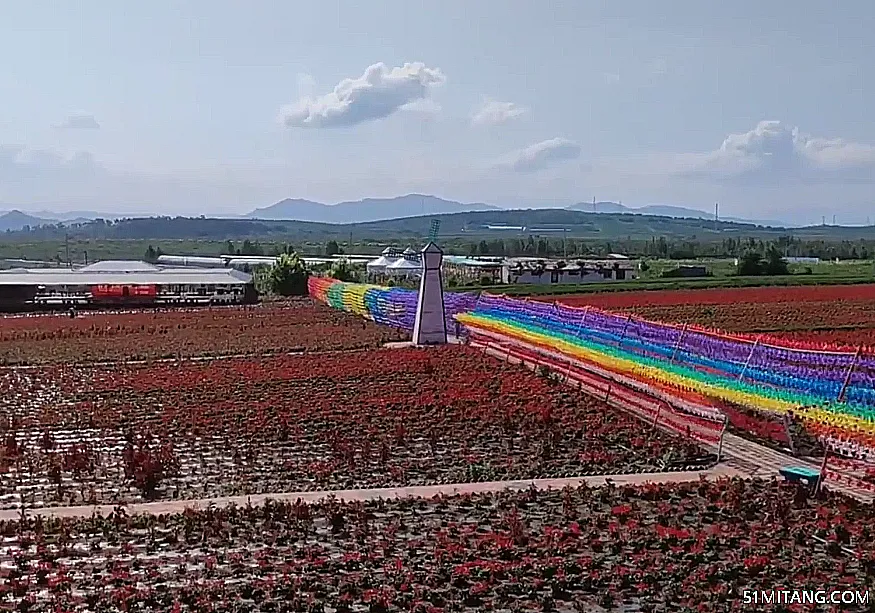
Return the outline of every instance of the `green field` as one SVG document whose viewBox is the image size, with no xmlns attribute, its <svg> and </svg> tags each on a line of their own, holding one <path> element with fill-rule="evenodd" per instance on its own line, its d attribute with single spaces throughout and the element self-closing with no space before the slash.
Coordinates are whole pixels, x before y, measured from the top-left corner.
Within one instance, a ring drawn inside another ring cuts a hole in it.
<svg viewBox="0 0 875 613">
<path fill-rule="evenodd" d="M 685 289 L 725 288 L 771 286 L 824 285 L 841 285 L 875 283 L 875 278 L 870 269 L 869 274 L 843 276 L 828 274 L 798 274 L 783 276 L 761 276 L 751 277 L 725 276 L 690 279 L 638 279 L 630 281 L 599 283 L 544 285 L 519 284 L 515 285 L 501 285 L 471 286 L 456 288 L 456 291 L 484 291 L 515 296 L 558 295 L 585 293 Z"/>
</svg>

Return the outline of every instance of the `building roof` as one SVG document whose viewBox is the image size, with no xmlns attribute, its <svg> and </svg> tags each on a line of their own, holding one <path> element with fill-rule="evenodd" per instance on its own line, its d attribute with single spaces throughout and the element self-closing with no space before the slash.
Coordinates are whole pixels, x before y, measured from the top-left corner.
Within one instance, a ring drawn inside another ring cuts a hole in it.
<svg viewBox="0 0 875 613">
<path fill-rule="evenodd" d="M 396 269 L 412 270 L 414 269 L 419 270 L 423 267 L 419 260 L 408 259 L 404 257 L 393 262 L 386 267 L 389 269 L 398 270 Z"/>
<path fill-rule="evenodd" d="M 479 260 L 462 256 L 444 256 L 444 261 L 450 264 L 461 266 L 489 268 L 500 268 L 503 264 L 500 262 Z"/>
<path fill-rule="evenodd" d="M 54 269 L 50 272 L 43 269 L 28 269 L 23 272 L 19 269 L 11 271 L 0 271 L 0 285 L 50 286 L 133 285 L 194 285 L 205 284 L 210 285 L 223 284 L 240 285 L 252 282 L 252 276 L 233 269 L 180 269 L 165 268 L 152 271 L 119 272 L 115 271 L 89 271 L 82 269 Z"/>
<path fill-rule="evenodd" d="M 381 256 L 367 263 L 366 268 L 370 270 L 380 270 L 384 269 L 390 265 L 397 261 L 397 260 L 393 258 L 389 258 L 381 255 Z"/>
<path fill-rule="evenodd" d="M 141 261 L 115 260 L 105 260 L 96 262 L 78 269 L 79 272 L 149 272 L 159 270 L 157 266 Z"/>
<path fill-rule="evenodd" d="M 188 256 L 166 255 L 161 255 L 156 259 L 160 265 L 208 268 L 208 267 L 219 268 L 226 266 L 227 258 L 208 256 Z"/>
</svg>

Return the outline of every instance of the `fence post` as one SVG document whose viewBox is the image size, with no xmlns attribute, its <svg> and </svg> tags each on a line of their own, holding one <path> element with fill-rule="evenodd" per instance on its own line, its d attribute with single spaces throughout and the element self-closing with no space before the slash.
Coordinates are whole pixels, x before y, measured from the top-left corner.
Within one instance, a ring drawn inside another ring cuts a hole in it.
<svg viewBox="0 0 875 613">
<path fill-rule="evenodd" d="M 718 445 L 717 456 L 717 461 L 718 463 L 722 461 L 722 454 L 724 438 L 728 425 L 729 419 L 727 415 L 723 415 L 723 424 Z"/>
<path fill-rule="evenodd" d="M 688 324 L 684 323 L 681 333 L 678 338 L 673 349 L 673 352 L 670 360 L 670 364 L 673 364 L 674 362 L 681 343 L 684 338 L 688 328 Z"/>
<path fill-rule="evenodd" d="M 583 314 L 578 324 L 575 336 L 579 338 L 584 323 L 588 315 L 590 307 L 588 304 L 584 309 Z"/>
<path fill-rule="evenodd" d="M 791 423 L 790 416 L 789 412 L 784 414 L 783 419 L 786 434 L 788 439 L 788 443 L 791 453 L 791 455 L 795 456 L 796 452 L 791 430 Z"/>
<path fill-rule="evenodd" d="M 751 359 L 761 339 L 761 335 L 757 337 L 757 338 L 745 362 L 742 370 L 738 377 L 738 381 L 741 382 L 743 379 Z"/>
<path fill-rule="evenodd" d="M 566 367 L 565 382 L 566 386 L 570 381 L 570 377 L 572 368 L 572 360 L 569 358 L 567 361 Z"/>
<path fill-rule="evenodd" d="M 627 330 L 629 325 L 632 320 L 633 316 L 634 315 L 630 314 L 625 322 L 623 330 L 621 334 L 620 340 L 618 342 L 618 347 L 621 346 L 625 338 Z"/>
<path fill-rule="evenodd" d="M 472 313 L 477 312 L 481 299 L 482 299 L 483 291 L 481 290 L 482 291 L 478 291 L 477 298 L 475 302 L 474 309 L 473 307 Z"/>
<path fill-rule="evenodd" d="M 824 445 L 824 455 L 822 463 L 820 469 L 820 473 L 814 492 L 815 496 L 819 493 L 822 483 L 826 476 L 826 470 L 828 457 L 830 450 L 829 444 L 828 443 Z"/>
<path fill-rule="evenodd" d="M 651 428 L 653 430 L 655 430 L 658 424 L 659 417 L 661 412 L 662 404 L 665 401 L 662 401 L 658 399 L 657 406 L 657 411 L 653 420 Z"/>
<path fill-rule="evenodd" d="M 847 372 L 840 392 L 837 399 L 837 402 L 843 402 L 845 399 L 846 392 L 854 372 L 861 352 L 861 346 L 858 347 L 853 360 Z"/>
</svg>

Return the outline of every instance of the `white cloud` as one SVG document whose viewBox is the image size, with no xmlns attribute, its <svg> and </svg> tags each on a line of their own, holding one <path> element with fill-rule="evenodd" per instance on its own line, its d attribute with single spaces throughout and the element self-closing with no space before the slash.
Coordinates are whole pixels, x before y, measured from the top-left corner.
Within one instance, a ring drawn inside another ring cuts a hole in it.
<svg viewBox="0 0 875 613">
<path fill-rule="evenodd" d="M 70 156 L 64 156 L 54 151 L 31 149 L 16 145 L 0 145 L 0 178 L 12 182 L 17 181 L 47 179 L 81 176 L 91 173 L 98 169 L 92 155 L 86 152 L 78 152 Z"/>
<path fill-rule="evenodd" d="M 517 172 L 535 172 L 561 162 L 577 159 L 581 153 L 581 147 L 576 143 L 564 138 L 555 138 L 543 141 L 511 153 L 499 162 L 500 167 L 509 168 Z"/>
<path fill-rule="evenodd" d="M 305 73 L 299 73 L 297 76 L 297 87 L 298 91 L 297 93 L 300 98 L 307 98 L 316 96 L 317 84 L 312 75 Z"/>
<path fill-rule="evenodd" d="M 473 114 L 471 120 L 472 125 L 498 125 L 520 117 L 526 114 L 529 110 L 512 102 L 503 102 L 488 98 L 487 97 Z"/>
<path fill-rule="evenodd" d="M 785 179 L 808 182 L 823 182 L 835 180 L 848 181 L 852 180 L 875 181 L 875 146 L 812 136 L 803 133 L 796 127 L 791 127 L 779 121 L 762 121 L 753 129 L 743 134 L 730 134 L 716 151 L 689 157 L 690 164 L 682 173 L 720 180 L 736 180 L 773 183 Z"/>
<path fill-rule="evenodd" d="M 282 108 L 279 117 L 286 127 L 330 128 L 356 125 L 368 121 L 386 118 L 407 105 L 427 98 L 431 87 L 443 84 L 446 79 L 440 68 L 430 68 L 417 61 L 389 69 L 383 62 L 369 66 L 362 76 L 352 79 L 344 79 L 330 92 L 321 96 L 303 96 L 296 104 Z"/>
<path fill-rule="evenodd" d="M 63 123 L 56 126 L 58 129 L 71 130 L 96 130 L 100 128 L 100 125 L 92 114 L 75 114 L 68 117 Z"/>
<path fill-rule="evenodd" d="M 433 115 L 441 112 L 442 108 L 439 103 L 430 98 L 422 98 L 401 106 L 399 110 Z"/>
</svg>

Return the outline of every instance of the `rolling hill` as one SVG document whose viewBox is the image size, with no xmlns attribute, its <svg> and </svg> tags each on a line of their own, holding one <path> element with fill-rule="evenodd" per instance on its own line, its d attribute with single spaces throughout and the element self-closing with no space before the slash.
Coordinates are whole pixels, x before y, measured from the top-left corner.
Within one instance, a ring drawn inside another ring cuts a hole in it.
<svg viewBox="0 0 875 613">
<path fill-rule="evenodd" d="M 501 210 L 497 206 L 480 203 L 465 204 L 428 195 L 410 194 L 404 196 L 382 199 L 372 198 L 329 205 L 302 199 L 287 199 L 267 207 L 256 209 L 245 216 L 251 219 L 276 220 L 289 220 L 340 224 L 361 223 L 402 218 L 417 215 L 436 215 L 475 211 Z"/>
<path fill-rule="evenodd" d="M 53 220 L 37 217 L 18 210 L 13 210 L 0 214 L 0 232 L 15 231 L 20 230 L 26 226 L 34 227 L 49 223 L 54 223 Z"/>
<path fill-rule="evenodd" d="M 582 202 L 566 207 L 571 210 L 600 213 L 622 213 L 680 218 L 714 220 L 714 214 L 702 210 L 670 205 L 648 205 L 641 207 L 629 207 L 620 203 L 610 202 L 604 202 L 588 203 Z M 779 227 L 792 227 L 792 225 L 782 221 L 772 220 L 754 220 L 732 217 L 720 217 L 724 221 L 729 221 Z"/>
<path fill-rule="evenodd" d="M 65 227 L 47 226 L 7 232 L 2 239 L 7 242 L 63 240 L 66 233 L 71 239 L 174 240 L 224 240 L 253 239 L 314 242 L 350 239 L 379 242 L 419 239 L 428 235 L 431 221 L 436 218 L 441 220 L 440 235 L 442 239 L 468 241 L 502 237 L 559 236 L 597 241 L 626 240 L 649 241 L 657 237 L 678 240 L 717 242 L 730 238 L 775 238 L 792 234 L 794 238 L 830 241 L 875 239 L 875 227 L 814 226 L 792 230 L 733 222 L 634 214 L 592 213 L 562 209 L 531 209 L 527 210 L 494 210 L 420 216 L 347 224 L 309 222 L 305 221 L 187 217 L 159 217 L 124 219 L 114 222 L 94 221 Z M 519 229 L 495 229 L 502 226 Z"/>
</svg>

